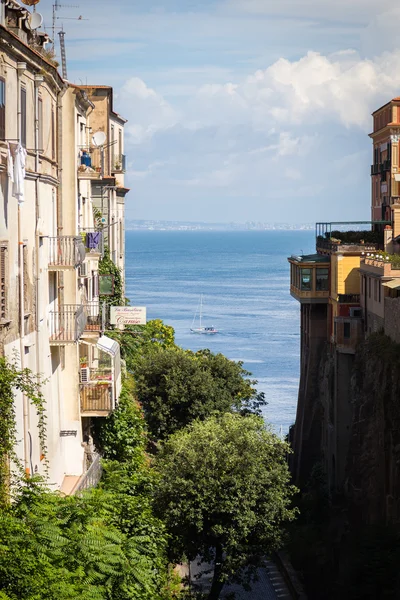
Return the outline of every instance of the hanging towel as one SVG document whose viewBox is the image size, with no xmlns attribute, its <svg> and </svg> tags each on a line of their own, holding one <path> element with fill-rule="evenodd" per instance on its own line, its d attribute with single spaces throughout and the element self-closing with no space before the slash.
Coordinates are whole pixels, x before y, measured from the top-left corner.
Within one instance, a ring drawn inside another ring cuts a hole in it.
<svg viewBox="0 0 400 600">
<path fill-rule="evenodd" d="M 8 177 L 13 184 L 14 180 L 14 165 L 12 156 L 9 144 L 7 144 L 8 154 L 7 165 L 7 169 Z"/>
<path fill-rule="evenodd" d="M 95 249 L 99 246 L 100 240 L 100 232 L 89 232 L 91 233 L 87 233 L 86 240 L 87 247 L 90 249 Z"/>
<path fill-rule="evenodd" d="M 18 144 L 15 152 L 14 161 L 14 177 L 12 195 L 18 200 L 18 204 L 22 205 L 24 201 L 24 187 L 25 173 L 26 155 L 26 151 L 21 144 Z"/>
</svg>

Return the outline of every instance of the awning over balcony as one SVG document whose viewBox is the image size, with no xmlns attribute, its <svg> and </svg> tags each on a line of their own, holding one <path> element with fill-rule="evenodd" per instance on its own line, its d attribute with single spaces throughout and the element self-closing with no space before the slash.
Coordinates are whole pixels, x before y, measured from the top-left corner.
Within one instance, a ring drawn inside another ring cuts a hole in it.
<svg viewBox="0 0 400 600">
<path fill-rule="evenodd" d="M 382 285 L 390 289 L 400 289 L 400 281 L 398 278 L 397 280 L 393 280 L 385 282 L 382 283 Z"/>
<path fill-rule="evenodd" d="M 120 351 L 120 347 L 119 343 L 112 339 L 104 335 L 99 338 L 97 344 L 97 348 L 111 356 L 113 360 L 113 377 L 115 384 L 115 398 L 118 400 L 121 390 L 122 383 L 121 380 L 121 368 Z"/>
<path fill-rule="evenodd" d="M 117 353 L 118 355 L 120 351 L 119 343 L 114 340 L 104 335 L 99 338 L 99 339 L 97 343 L 97 348 L 105 352 L 113 357 L 116 357 Z"/>
</svg>

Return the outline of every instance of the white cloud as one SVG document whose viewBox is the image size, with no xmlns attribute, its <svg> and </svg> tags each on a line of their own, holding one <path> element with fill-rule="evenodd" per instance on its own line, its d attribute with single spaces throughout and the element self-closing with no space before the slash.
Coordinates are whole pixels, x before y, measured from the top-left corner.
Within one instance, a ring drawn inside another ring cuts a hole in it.
<svg viewBox="0 0 400 600">
<path fill-rule="evenodd" d="M 178 111 L 173 108 L 164 98 L 146 85 L 140 78 L 133 77 L 126 81 L 118 94 L 119 103 L 122 113 L 128 117 L 127 133 L 129 137 L 128 142 L 139 144 L 144 142 L 149 139 L 158 131 L 170 128 L 177 123 L 179 118 Z"/>
</svg>

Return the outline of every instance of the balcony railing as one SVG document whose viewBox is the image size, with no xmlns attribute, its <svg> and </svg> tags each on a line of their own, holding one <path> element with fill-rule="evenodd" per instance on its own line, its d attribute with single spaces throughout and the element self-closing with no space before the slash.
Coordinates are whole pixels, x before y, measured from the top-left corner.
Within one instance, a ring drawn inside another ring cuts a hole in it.
<svg viewBox="0 0 400 600">
<path fill-rule="evenodd" d="M 82 476 L 73 491 L 74 495 L 82 493 L 85 490 L 90 489 L 97 486 L 101 478 L 102 474 L 101 456 L 98 454 L 94 454 L 92 457 L 92 461 L 86 472 Z"/>
<path fill-rule="evenodd" d="M 58 236 L 58 237 L 49 237 L 49 270 L 57 270 L 74 269 L 83 263 L 86 255 L 86 251 L 81 236 Z"/>
<path fill-rule="evenodd" d="M 359 304 L 360 302 L 360 294 L 340 294 L 339 293 L 338 298 L 339 303 L 348 304 Z"/>
<path fill-rule="evenodd" d="M 104 330 L 109 321 L 109 307 L 105 303 L 101 303 L 98 301 L 90 301 L 85 304 L 85 308 L 87 315 L 87 320 L 85 328 L 85 332 L 100 332 Z"/>
<path fill-rule="evenodd" d="M 50 312 L 48 320 L 50 344 L 53 345 L 64 345 L 70 343 L 76 343 L 86 329 L 87 314 L 84 306 L 80 305 L 63 305 L 56 311 Z"/>
<path fill-rule="evenodd" d="M 117 154 L 119 155 L 114 155 L 112 158 L 113 163 L 112 166 L 112 172 L 116 172 L 125 173 L 126 171 L 126 155 L 124 154 Z"/>
<path fill-rule="evenodd" d="M 99 370 L 90 369 L 90 379 L 88 382 L 82 383 L 80 389 L 81 413 L 109 414 L 114 408 L 114 401 L 113 394 L 114 384 L 111 372 Z"/>
</svg>

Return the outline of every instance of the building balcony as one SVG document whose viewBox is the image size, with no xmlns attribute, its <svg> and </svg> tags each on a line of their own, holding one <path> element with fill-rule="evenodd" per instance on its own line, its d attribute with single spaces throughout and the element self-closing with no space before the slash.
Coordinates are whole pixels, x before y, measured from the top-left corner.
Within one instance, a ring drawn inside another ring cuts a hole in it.
<svg viewBox="0 0 400 600">
<path fill-rule="evenodd" d="M 359 305 L 360 303 L 360 294 L 338 294 L 338 300 L 339 304 L 354 304 Z"/>
<path fill-rule="evenodd" d="M 126 171 L 126 155 L 124 154 L 113 155 L 112 160 L 113 162 L 111 172 L 114 173 L 125 173 Z"/>
<path fill-rule="evenodd" d="M 91 362 L 87 362 L 87 356 L 83 354 L 81 358 L 80 381 L 80 398 L 81 412 L 82 416 L 88 416 L 99 417 L 106 416 L 115 409 L 121 390 L 121 377 L 120 348 L 117 342 L 103 335 L 98 339 L 96 344 L 89 343 L 92 349 L 90 353 L 92 356 Z M 80 347 L 80 352 L 87 352 L 87 343 L 82 343 Z"/>
<path fill-rule="evenodd" d="M 288 259 L 291 266 L 291 277 L 290 292 L 293 297 L 301 303 L 307 304 L 314 303 L 328 303 L 329 297 L 329 286 L 330 258 L 319 254 L 312 255 L 293 256 Z"/>
<path fill-rule="evenodd" d="M 80 392 L 81 412 L 83 416 L 106 416 L 115 409 L 115 386 L 114 377 L 112 371 L 104 369 L 81 368 L 81 381 Z"/>
<path fill-rule="evenodd" d="M 350 354 L 354 354 L 357 346 L 363 339 L 363 320 L 359 317 L 335 317 L 334 321 L 335 333 L 334 339 L 336 348 L 339 352 Z"/>
<path fill-rule="evenodd" d="M 80 305 L 63 305 L 56 311 L 50 311 L 48 318 L 48 322 L 50 345 L 63 345 L 77 343 L 85 330 L 87 319 L 87 314 L 84 306 Z"/>
<path fill-rule="evenodd" d="M 400 255 L 374 255 L 372 256 L 365 256 L 361 258 L 360 265 L 360 271 L 372 275 L 379 277 L 390 278 L 400 277 Z"/>
<path fill-rule="evenodd" d="M 379 164 L 372 164 L 371 167 L 371 175 L 375 175 L 380 174 L 381 170 L 381 165 Z"/>
<path fill-rule="evenodd" d="M 75 269 L 83 263 L 86 255 L 86 250 L 81 237 L 79 236 L 59 236 L 48 238 L 49 242 L 49 260 L 48 267 L 51 271 Z"/>
<path fill-rule="evenodd" d="M 87 319 L 85 327 L 85 333 L 92 333 L 97 334 L 105 330 L 105 328 L 109 321 L 109 306 L 105 303 L 101 303 L 97 300 L 98 301 L 90 301 L 85 304 L 85 310 L 87 315 Z"/>
<path fill-rule="evenodd" d="M 86 254 L 103 256 L 104 252 L 104 238 L 103 231 L 93 228 L 82 228 L 80 231 L 81 238 L 85 249 Z"/>
<path fill-rule="evenodd" d="M 383 225 L 390 224 L 386 221 L 376 221 L 372 222 L 361 222 L 349 223 L 343 222 L 321 223 L 316 223 L 316 247 L 318 252 L 326 254 L 331 254 L 335 253 L 356 255 L 368 252 L 374 252 L 383 246 L 383 231 L 377 231 L 370 229 L 359 230 L 359 225 L 369 225 L 370 228 L 375 225 Z M 356 225 L 355 229 L 342 230 L 344 225 Z"/>
</svg>

